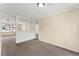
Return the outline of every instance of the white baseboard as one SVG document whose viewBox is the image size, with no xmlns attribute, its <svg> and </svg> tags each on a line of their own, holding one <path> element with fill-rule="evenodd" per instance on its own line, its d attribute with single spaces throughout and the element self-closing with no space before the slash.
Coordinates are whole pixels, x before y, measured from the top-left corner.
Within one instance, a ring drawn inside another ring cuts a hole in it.
<svg viewBox="0 0 79 59">
<path fill-rule="evenodd" d="M 67 48 L 57 44 L 51 43 L 43 40 L 39 40 L 50 44 L 52 44 L 59 47 L 69 50 L 74 52 L 79 53 L 79 51 L 70 49 L 71 48 Z"/>
</svg>

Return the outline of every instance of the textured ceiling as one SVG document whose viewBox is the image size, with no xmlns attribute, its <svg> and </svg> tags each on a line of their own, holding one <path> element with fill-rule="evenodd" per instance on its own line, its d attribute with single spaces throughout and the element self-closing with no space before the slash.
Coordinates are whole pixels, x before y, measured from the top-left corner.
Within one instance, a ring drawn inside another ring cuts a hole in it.
<svg viewBox="0 0 79 59">
<path fill-rule="evenodd" d="M 47 16 L 56 14 L 57 12 L 69 10 L 74 9 L 79 7 L 79 4 L 77 3 L 46 3 L 46 5 L 45 6 L 41 8 L 37 7 L 36 3 L 2 3 L 4 4 L 0 4 L 0 12 L 8 15 L 11 16 L 19 15 L 32 18 L 35 19 L 39 19 L 43 17 L 47 17 Z"/>
</svg>

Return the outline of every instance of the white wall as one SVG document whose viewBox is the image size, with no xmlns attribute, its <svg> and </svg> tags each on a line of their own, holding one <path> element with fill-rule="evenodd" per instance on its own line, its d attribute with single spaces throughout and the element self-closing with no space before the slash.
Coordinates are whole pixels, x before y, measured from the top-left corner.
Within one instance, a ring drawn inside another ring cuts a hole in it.
<svg viewBox="0 0 79 59">
<path fill-rule="evenodd" d="M 17 31 L 16 34 L 16 43 L 20 43 L 26 41 L 31 40 L 35 38 L 35 32 L 25 32 Z"/>
<path fill-rule="evenodd" d="M 16 27 L 17 27 L 17 30 L 16 30 L 16 43 L 21 43 L 21 42 L 28 41 L 28 40 L 31 40 L 35 38 L 35 22 L 33 20 L 30 20 L 30 19 L 23 19 L 23 18 L 18 18 L 16 19 L 18 21 L 16 22 L 17 25 Z M 21 24 L 21 26 L 18 27 L 18 24 Z M 21 30 L 18 30 L 21 29 Z M 20 28 L 19 27 L 20 27 Z M 19 28 L 19 29 L 18 29 Z"/>
<path fill-rule="evenodd" d="M 74 9 L 76 10 L 70 10 L 72 11 L 65 12 L 52 16 L 46 17 L 42 19 L 41 18 L 40 25 L 40 40 L 46 42 L 59 46 L 64 48 L 69 49 L 74 51 L 79 52 L 79 9 Z"/>
</svg>

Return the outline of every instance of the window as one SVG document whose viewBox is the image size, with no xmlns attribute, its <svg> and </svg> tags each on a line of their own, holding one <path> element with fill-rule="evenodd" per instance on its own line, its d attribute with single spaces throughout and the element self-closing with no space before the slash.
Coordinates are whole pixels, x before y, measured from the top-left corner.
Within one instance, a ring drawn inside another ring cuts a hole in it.
<svg viewBox="0 0 79 59">
<path fill-rule="evenodd" d="M 15 26 L 14 24 L 6 23 L 1 23 L 0 30 L 2 32 L 12 32 L 16 31 Z"/>
</svg>

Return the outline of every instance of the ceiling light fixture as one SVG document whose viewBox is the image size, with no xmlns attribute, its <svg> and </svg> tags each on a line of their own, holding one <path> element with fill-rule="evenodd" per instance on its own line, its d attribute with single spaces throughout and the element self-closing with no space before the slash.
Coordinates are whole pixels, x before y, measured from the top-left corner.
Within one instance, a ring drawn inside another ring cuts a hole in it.
<svg viewBox="0 0 79 59">
<path fill-rule="evenodd" d="M 37 6 L 41 8 L 42 7 L 46 4 L 44 3 L 37 3 Z"/>
</svg>

